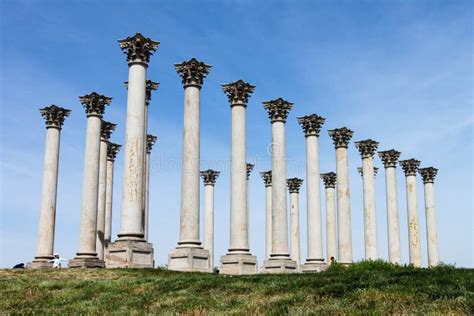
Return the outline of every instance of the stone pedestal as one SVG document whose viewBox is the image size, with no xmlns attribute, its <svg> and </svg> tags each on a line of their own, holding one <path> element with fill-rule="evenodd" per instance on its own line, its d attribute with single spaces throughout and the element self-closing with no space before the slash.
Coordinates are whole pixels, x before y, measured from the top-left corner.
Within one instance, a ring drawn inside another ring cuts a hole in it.
<svg viewBox="0 0 474 316">
<path fill-rule="evenodd" d="M 45 258 L 40 258 L 36 259 L 36 257 L 31 263 L 29 266 L 29 268 L 36 269 L 48 269 L 53 268 L 53 263 L 48 261 L 53 259 Z"/>
<path fill-rule="evenodd" d="M 269 259 L 264 261 L 263 267 L 263 271 L 261 272 L 268 274 L 281 274 L 296 273 L 298 272 L 297 267 L 298 269 L 296 262 L 292 260 L 288 259 L 275 259 L 271 258 Z"/>
<path fill-rule="evenodd" d="M 210 256 L 209 251 L 200 247 L 193 248 L 191 247 L 184 248 L 177 248 L 171 251 L 168 257 L 168 269 L 170 270 L 186 272 L 209 272 L 209 258 Z"/>
<path fill-rule="evenodd" d="M 154 257 L 153 244 L 143 241 L 123 240 L 119 240 L 108 245 L 106 256 L 106 268 L 148 268 L 153 267 L 154 264 L 153 259 Z"/>
<path fill-rule="evenodd" d="M 225 256 L 222 256 L 220 262 L 220 274 L 228 275 L 232 275 L 257 274 L 257 257 L 249 254 L 229 254 Z"/>
<path fill-rule="evenodd" d="M 69 261 L 69 268 L 104 268 L 105 266 L 105 262 L 96 258 L 83 258 L 77 257 Z"/>
</svg>

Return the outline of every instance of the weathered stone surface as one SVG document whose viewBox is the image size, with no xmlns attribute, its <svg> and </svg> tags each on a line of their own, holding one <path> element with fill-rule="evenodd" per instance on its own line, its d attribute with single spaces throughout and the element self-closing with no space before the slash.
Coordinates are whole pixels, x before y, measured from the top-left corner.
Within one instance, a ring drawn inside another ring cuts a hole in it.
<svg viewBox="0 0 474 316">
<path fill-rule="evenodd" d="M 304 273 L 308 273 L 321 272 L 325 270 L 329 267 L 330 261 L 328 258 L 328 263 L 322 262 L 313 262 L 309 261 L 305 262 L 305 264 L 300 267 L 301 272 Z"/>
<path fill-rule="evenodd" d="M 103 268 L 106 266 L 105 265 L 104 261 L 100 260 L 97 258 L 77 258 L 77 257 L 69 261 L 69 268 Z"/>
<path fill-rule="evenodd" d="M 221 257 L 220 266 L 220 274 L 229 275 L 241 275 L 256 274 L 258 269 L 257 268 L 257 257 L 247 254 L 230 254 Z"/>
<path fill-rule="evenodd" d="M 152 268 L 154 265 L 153 255 L 154 257 L 153 245 L 144 241 L 128 240 L 118 240 L 108 245 L 106 256 L 106 268 Z"/>
<path fill-rule="evenodd" d="M 209 251 L 205 249 L 196 247 L 197 248 L 186 247 L 188 248 L 177 248 L 171 251 L 168 258 L 168 267 L 170 270 L 186 272 L 209 272 Z"/>
<path fill-rule="evenodd" d="M 263 269 L 262 273 L 269 274 L 277 274 L 296 273 L 297 271 L 297 266 L 296 262 L 288 259 L 270 259 L 264 261 Z"/>
</svg>

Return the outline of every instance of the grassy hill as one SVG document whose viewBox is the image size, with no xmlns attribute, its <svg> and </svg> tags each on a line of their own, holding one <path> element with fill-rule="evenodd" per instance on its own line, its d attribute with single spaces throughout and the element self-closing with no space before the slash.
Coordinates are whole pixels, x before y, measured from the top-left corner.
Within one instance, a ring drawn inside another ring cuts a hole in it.
<svg viewBox="0 0 474 316">
<path fill-rule="evenodd" d="M 73 270 L 69 269 L 43 271 L 33 270 L 0 270 L 0 314 L 9 313 L 75 314 L 80 313 L 120 313 L 124 314 L 163 313 L 171 314 L 182 313 L 206 314 L 233 313 L 245 314 L 250 313 L 280 314 L 285 313 L 301 314 L 314 313 L 368 313 L 465 314 L 474 314 L 474 269 L 459 269 L 449 266 L 442 266 L 432 269 L 402 267 L 380 262 L 362 262 L 348 267 L 334 266 L 324 273 L 299 275 L 262 275 L 234 277 L 196 273 L 180 273 L 159 269 L 128 270 L 120 269 Z"/>
</svg>

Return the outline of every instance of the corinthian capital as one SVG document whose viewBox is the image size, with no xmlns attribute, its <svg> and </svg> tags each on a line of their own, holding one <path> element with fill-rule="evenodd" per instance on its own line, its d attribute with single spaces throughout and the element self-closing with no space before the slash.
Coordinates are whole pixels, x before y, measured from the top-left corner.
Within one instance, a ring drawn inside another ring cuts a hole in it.
<svg viewBox="0 0 474 316">
<path fill-rule="evenodd" d="M 433 167 L 428 167 L 426 168 L 420 168 L 418 171 L 422 178 L 424 184 L 425 183 L 434 183 L 434 181 L 438 171 L 439 170 Z"/>
<path fill-rule="evenodd" d="M 59 107 L 55 105 L 50 106 L 39 109 L 40 112 L 42 116 L 45 120 L 46 126 L 46 128 L 56 128 L 61 129 L 62 126 L 66 117 L 68 117 L 71 111 L 67 109 Z"/>
<path fill-rule="evenodd" d="M 337 177 L 336 173 L 332 172 L 327 172 L 329 173 L 324 173 L 320 174 L 320 176 L 324 183 L 326 189 L 329 188 L 335 188 L 336 184 Z"/>
<path fill-rule="evenodd" d="M 263 102 L 264 107 L 267 111 L 272 123 L 277 122 L 281 122 L 285 123 L 289 112 L 292 109 L 293 103 L 287 101 L 281 98 L 277 99 Z"/>
<path fill-rule="evenodd" d="M 116 156 L 119 151 L 121 147 L 121 145 L 114 143 L 109 142 L 107 148 L 107 160 L 112 161 L 112 162 L 115 161 Z"/>
<path fill-rule="evenodd" d="M 146 141 L 146 151 L 149 155 L 150 154 L 155 143 L 156 143 L 157 137 L 153 135 L 149 134 L 147 134 Z"/>
<path fill-rule="evenodd" d="M 146 93 L 145 104 L 148 106 L 150 104 L 152 93 L 152 91 L 156 91 L 158 89 L 159 85 L 159 83 L 151 80 L 147 80 L 146 83 Z"/>
<path fill-rule="evenodd" d="M 142 63 L 147 64 L 151 55 L 155 52 L 157 48 L 160 43 L 149 38 L 144 37 L 141 33 L 136 33 L 134 36 L 123 39 L 118 41 L 121 49 L 127 55 L 127 59 L 128 63 Z"/>
<path fill-rule="evenodd" d="M 371 139 L 366 139 L 368 140 L 364 140 L 356 142 L 355 141 L 355 146 L 358 150 L 362 158 L 366 158 L 373 157 L 377 149 L 379 143 Z"/>
<path fill-rule="evenodd" d="M 241 104 L 246 105 L 250 96 L 253 92 L 256 87 L 242 80 L 239 80 L 234 82 L 222 85 L 222 89 L 227 96 L 230 104 L 232 105 L 237 104 Z"/>
<path fill-rule="evenodd" d="M 207 170 L 199 172 L 201 176 L 205 185 L 210 185 L 214 186 L 216 181 L 220 173 L 219 171 L 215 171 L 210 169 Z"/>
<path fill-rule="evenodd" d="M 177 72 L 182 78 L 182 83 L 184 87 L 191 86 L 199 87 L 200 89 L 203 83 L 203 80 L 209 73 L 212 66 L 199 61 L 195 58 L 191 58 L 190 60 L 183 62 L 179 64 L 175 64 L 175 68 Z"/>
<path fill-rule="evenodd" d="M 403 170 L 405 174 L 405 176 L 415 176 L 420 164 L 420 161 L 415 159 L 407 159 L 409 160 L 404 160 L 399 162 L 399 163 Z"/>
<path fill-rule="evenodd" d="M 378 154 L 381 159 L 383 163 L 385 168 L 393 167 L 395 168 L 396 166 L 401 153 L 400 152 L 393 149 L 389 150 L 383 151 L 378 152 Z"/>
<path fill-rule="evenodd" d="M 291 179 L 287 179 L 287 185 L 290 193 L 299 193 L 300 188 L 303 182 L 303 180 L 298 178 L 289 178 Z"/>
<path fill-rule="evenodd" d="M 358 167 L 357 170 L 361 177 L 363 177 L 363 169 L 362 167 Z M 374 174 L 374 178 L 377 175 L 379 168 L 375 167 L 374 168 L 373 172 Z"/>
<path fill-rule="evenodd" d="M 298 121 L 300 125 L 301 125 L 305 133 L 306 137 L 310 136 L 314 136 L 318 137 L 320 132 L 320 130 L 325 121 L 325 118 L 315 114 L 311 114 L 311 115 L 304 116 L 302 117 L 298 117 Z"/>
<path fill-rule="evenodd" d="M 266 187 L 272 186 L 272 171 L 267 171 L 265 172 L 260 172 L 260 174 L 263 180 Z"/>
<path fill-rule="evenodd" d="M 105 111 L 105 107 L 111 103 L 112 98 L 107 96 L 101 95 L 95 92 L 90 93 L 90 94 L 79 97 L 80 103 L 84 106 L 87 117 L 92 116 L 99 116 L 101 119 Z"/>
<path fill-rule="evenodd" d="M 109 140 L 112 133 L 115 130 L 116 126 L 117 125 L 106 121 L 102 121 L 101 128 L 101 140 L 106 141 L 108 141 Z"/>
<path fill-rule="evenodd" d="M 248 163 L 246 164 L 247 180 L 249 180 L 252 169 L 253 171 L 254 165 L 252 164 Z"/>
<path fill-rule="evenodd" d="M 328 130 L 329 137 L 330 136 L 333 140 L 333 142 L 335 146 L 335 148 L 344 147 L 342 148 L 347 148 L 351 138 L 352 138 L 353 133 L 354 132 L 346 127 L 341 127 L 343 128 L 337 128 L 332 130 Z"/>
</svg>

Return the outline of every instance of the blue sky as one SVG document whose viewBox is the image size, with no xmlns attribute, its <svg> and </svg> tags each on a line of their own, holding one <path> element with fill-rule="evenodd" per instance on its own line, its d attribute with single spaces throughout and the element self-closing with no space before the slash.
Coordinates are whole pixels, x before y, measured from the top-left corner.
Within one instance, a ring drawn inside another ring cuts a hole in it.
<svg viewBox="0 0 474 316">
<path fill-rule="evenodd" d="M 125 130 L 127 63 L 116 41 L 138 31 L 162 43 L 149 64 L 148 78 L 161 83 L 151 102 L 149 130 L 159 138 L 152 155 L 150 210 L 150 240 L 154 245 L 157 266 L 166 264 L 168 252 L 177 245 L 179 222 L 180 174 L 183 110 L 183 88 L 172 64 L 194 57 L 214 66 L 202 88 L 201 135 L 201 169 L 214 168 L 222 172 L 216 184 L 216 260 L 225 253 L 229 242 L 229 216 L 230 108 L 220 85 L 240 78 L 257 86 L 247 109 L 248 159 L 257 165 L 250 179 L 250 247 L 262 265 L 264 250 L 264 184 L 257 172 L 269 169 L 270 123 L 261 101 L 282 97 L 295 103 L 287 122 L 288 177 L 305 177 L 305 139 L 295 117 L 315 113 L 327 118 L 320 139 L 320 160 L 322 173 L 335 170 L 335 152 L 326 129 L 345 126 L 355 130 L 353 141 L 372 138 L 380 142 L 379 150 L 394 148 L 402 152 L 402 158 L 418 158 L 424 166 L 434 166 L 440 169 L 435 185 L 440 257 L 443 262 L 473 267 L 474 212 L 473 189 L 473 4 L 468 1 L 213 1 L 136 1 L 3 1 L 1 5 L 1 116 L 0 163 L 1 180 L 0 267 L 6 267 L 33 259 L 35 252 L 42 177 L 45 130 L 38 108 L 56 104 L 73 110 L 64 125 L 61 142 L 55 248 L 64 257 L 73 258 L 78 246 L 86 118 L 77 96 L 94 91 L 113 97 L 104 119 L 119 124 L 111 139 L 123 144 Z M 362 161 L 352 142 L 349 153 L 354 259 L 359 260 L 364 257 L 362 190 L 362 181 L 356 170 Z M 381 258 L 387 259 L 387 240 L 384 173 L 382 169 L 376 179 L 378 233 Z M 402 171 L 398 168 L 398 184 L 403 262 L 408 262 L 408 252 L 405 185 Z M 119 230 L 122 156 L 121 152 L 116 161 L 114 199 L 113 234 Z M 422 182 L 418 179 L 418 196 L 424 264 L 427 258 Z M 306 258 L 306 210 L 303 184 L 300 204 L 301 219 L 302 259 Z M 374 165 L 383 167 L 377 157 Z"/>
</svg>

